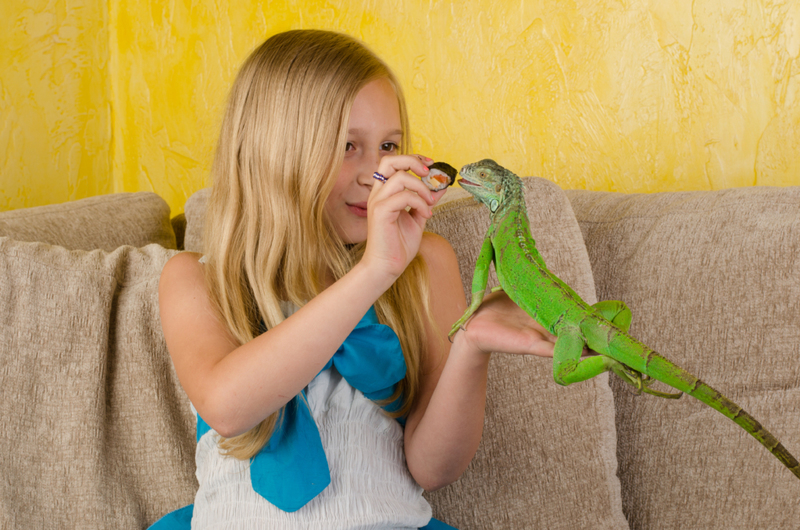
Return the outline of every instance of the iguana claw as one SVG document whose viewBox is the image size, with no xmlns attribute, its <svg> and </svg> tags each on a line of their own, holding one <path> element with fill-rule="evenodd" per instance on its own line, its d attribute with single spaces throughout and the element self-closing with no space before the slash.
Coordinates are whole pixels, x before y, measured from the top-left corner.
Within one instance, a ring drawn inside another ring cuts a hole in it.
<svg viewBox="0 0 800 530">
<path fill-rule="evenodd" d="M 625 375 L 619 374 L 624 381 L 637 388 L 637 393 L 639 394 L 644 393 L 668 399 L 679 399 L 683 394 L 683 392 L 673 393 L 668 393 L 650 389 L 649 386 L 654 380 L 647 374 L 643 374 L 629 367 L 625 366 L 624 369 Z"/>
</svg>

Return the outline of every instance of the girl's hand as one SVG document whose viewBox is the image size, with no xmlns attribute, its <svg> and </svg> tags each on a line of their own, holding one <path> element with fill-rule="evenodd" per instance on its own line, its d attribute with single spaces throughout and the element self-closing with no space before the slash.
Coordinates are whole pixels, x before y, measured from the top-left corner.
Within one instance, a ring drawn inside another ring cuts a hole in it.
<svg viewBox="0 0 800 530">
<path fill-rule="evenodd" d="M 395 279 L 400 275 L 417 254 L 426 222 L 432 216 L 432 207 L 446 191 L 431 192 L 421 180 L 408 172 L 412 171 L 421 176 L 426 175 L 432 160 L 418 155 L 383 156 L 376 171 L 388 179 L 385 183 L 375 179 L 368 201 L 368 227 L 367 244 L 363 262 L 380 267 L 381 271 Z"/>
<path fill-rule="evenodd" d="M 454 342 L 462 334 L 461 340 L 465 340 L 473 349 L 484 353 L 497 352 L 516 354 L 529 354 L 552 358 L 556 337 L 550 333 L 511 300 L 505 292 L 497 291 L 486 296 L 478 310 L 454 336 Z"/>
</svg>

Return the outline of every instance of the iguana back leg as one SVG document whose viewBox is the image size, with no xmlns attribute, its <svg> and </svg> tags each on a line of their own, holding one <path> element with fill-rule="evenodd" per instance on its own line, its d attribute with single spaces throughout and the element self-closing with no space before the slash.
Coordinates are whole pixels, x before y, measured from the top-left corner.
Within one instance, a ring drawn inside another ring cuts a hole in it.
<svg viewBox="0 0 800 530">
<path fill-rule="evenodd" d="M 630 310 L 624 302 L 612 300 L 597 302 L 592 307 L 604 318 L 623 331 L 627 333 L 630 327 L 632 316 Z M 637 388 L 638 392 L 643 392 L 660 397 L 674 399 L 681 397 L 682 393 L 666 393 L 650 389 L 649 385 L 652 381 L 651 377 L 619 363 L 619 366 L 609 367 L 615 373 L 627 383 Z"/>
<path fill-rule="evenodd" d="M 627 333 L 631 325 L 632 315 L 630 310 L 624 302 L 613 300 L 607 300 L 596 303 L 592 306 L 602 317 L 609 321 L 618 328 Z"/>
<path fill-rule="evenodd" d="M 619 375 L 628 383 L 636 385 L 635 379 L 628 373 L 628 368 L 621 363 L 604 355 L 595 355 L 580 359 L 586 344 L 579 327 L 572 326 L 561 330 L 556 341 L 554 351 L 554 379 L 556 383 L 564 386 L 589 379 L 610 370 Z"/>
<path fill-rule="evenodd" d="M 621 363 L 603 355 L 594 355 L 581 360 L 585 341 L 578 326 L 561 333 L 556 343 L 554 357 L 554 378 L 557 383 L 564 385 L 585 380 L 610 370 L 619 374 L 624 380 L 640 389 L 644 387 L 641 377 L 636 377 Z M 625 332 L 629 329 L 631 321 L 631 312 L 625 303 L 621 301 L 608 300 L 596 303 L 592 307 L 600 316 Z"/>
</svg>

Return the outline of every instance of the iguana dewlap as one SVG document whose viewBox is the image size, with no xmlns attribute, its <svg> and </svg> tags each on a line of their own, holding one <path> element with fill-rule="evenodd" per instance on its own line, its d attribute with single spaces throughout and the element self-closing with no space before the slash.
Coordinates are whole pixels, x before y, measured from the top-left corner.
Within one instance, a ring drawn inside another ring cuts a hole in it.
<svg viewBox="0 0 800 530">
<path fill-rule="evenodd" d="M 490 264 L 494 263 L 500 286 L 516 304 L 557 337 L 554 354 L 554 379 L 558 384 L 565 385 L 585 380 L 610 370 L 641 391 L 663 397 L 679 398 L 681 394 L 666 394 L 647 388 L 654 379 L 694 397 L 725 415 L 751 434 L 800 479 L 800 464 L 771 433 L 742 408 L 695 376 L 674 364 L 627 333 L 631 320 L 631 312 L 623 302 L 607 301 L 591 305 L 585 302 L 567 285 L 548 270 L 536 247 L 530 232 L 522 183 L 519 177 L 491 160 L 482 161 L 462 167 L 460 185 L 491 210 L 491 222 L 477 260 L 473 279 L 471 304 L 465 313 L 454 325 L 450 332 L 451 337 L 480 306 L 486 289 Z M 581 358 L 585 346 L 600 354 Z"/>
</svg>

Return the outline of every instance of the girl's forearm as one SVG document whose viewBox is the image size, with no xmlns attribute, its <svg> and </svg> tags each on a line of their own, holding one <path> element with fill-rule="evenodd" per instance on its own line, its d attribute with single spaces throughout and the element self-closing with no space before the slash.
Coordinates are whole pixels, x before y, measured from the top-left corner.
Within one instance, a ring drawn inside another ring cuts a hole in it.
<svg viewBox="0 0 800 530">
<path fill-rule="evenodd" d="M 487 377 L 490 354 L 475 349 L 465 339 L 463 330 L 455 335 L 447 361 L 423 416 L 410 437 L 406 437 L 405 451 L 408 467 L 415 479 L 424 489 L 431 491 L 445 486 L 457 480 L 469 464 L 478 448 L 482 433 L 485 409 Z"/>
<path fill-rule="evenodd" d="M 304 388 L 324 366 L 370 307 L 391 284 L 393 278 L 385 278 L 370 268 L 359 264 L 338 281 L 314 298 L 281 324 L 232 351 L 211 367 L 206 376 L 206 404 L 196 402 L 195 406 L 210 417 L 204 419 L 221 435 L 231 437 L 247 431 L 284 405 Z"/>
</svg>

